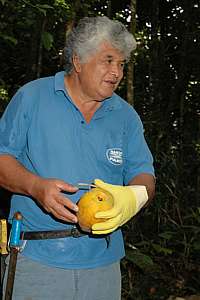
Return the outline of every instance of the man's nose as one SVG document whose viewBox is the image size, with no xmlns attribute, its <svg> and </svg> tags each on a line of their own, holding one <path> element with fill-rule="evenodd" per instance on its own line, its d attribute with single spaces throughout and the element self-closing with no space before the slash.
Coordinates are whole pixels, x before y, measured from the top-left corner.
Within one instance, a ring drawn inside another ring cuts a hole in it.
<svg viewBox="0 0 200 300">
<path fill-rule="evenodd" d="M 119 66 L 116 64 L 117 65 L 113 64 L 111 68 L 111 74 L 117 78 L 119 78 L 120 74 L 121 74 L 121 70 Z"/>
</svg>

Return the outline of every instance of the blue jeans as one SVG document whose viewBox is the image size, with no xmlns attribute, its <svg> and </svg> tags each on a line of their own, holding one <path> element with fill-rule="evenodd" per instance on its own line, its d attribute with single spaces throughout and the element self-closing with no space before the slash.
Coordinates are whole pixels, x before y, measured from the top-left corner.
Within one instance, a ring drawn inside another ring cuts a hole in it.
<svg viewBox="0 0 200 300">
<path fill-rule="evenodd" d="M 121 279 L 120 264 L 119 262 L 103 267 L 92 269 L 80 269 L 76 270 L 55 268 L 47 266 L 31 260 L 21 255 L 18 255 L 17 265 L 12 299 L 15 300 L 86 300 L 121 300 Z M 7 271 L 4 280 L 4 291 L 7 278 Z"/>
</svg>

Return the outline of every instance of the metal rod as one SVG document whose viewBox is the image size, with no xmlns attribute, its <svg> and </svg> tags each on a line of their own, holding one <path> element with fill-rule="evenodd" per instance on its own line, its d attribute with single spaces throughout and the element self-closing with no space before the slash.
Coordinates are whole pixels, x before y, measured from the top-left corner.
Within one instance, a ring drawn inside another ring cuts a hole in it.
<svg viewBox="0 0 200 300">
<path fill-rule="evenodd" d="M 7 280 L 6 287 L 5 296 L 4 300 L 11 300 L 12 298 L 14 282 L 16 269 L 17 260 L 17 256 L 20 249 L 20 236 L 21 226 L 22 216 L 20 212 L 16 212 L 14 215 L 12 224 L 10 240 L 9 247 L 10 245 L 10 258 L 9 262 Z"/>
<path fill-rule="evenodd" d="M 5 296 L 5 300 L 10 300 L 12 299 L 12 295 L 13 291 L 14 282 L 16 267 L 17 260 L 18 250 L 17 248 L 11 248 L 10 253 L 10 258 L 8 270 L 7 280 Z"/>
</svg>

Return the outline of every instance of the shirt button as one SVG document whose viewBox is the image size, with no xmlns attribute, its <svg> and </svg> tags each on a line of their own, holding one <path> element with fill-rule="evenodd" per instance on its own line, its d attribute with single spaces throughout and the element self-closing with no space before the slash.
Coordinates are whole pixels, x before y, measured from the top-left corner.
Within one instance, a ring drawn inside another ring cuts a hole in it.
<svg viewBox="0 0 200 300">
<path fill-rule="evenodd" d="M 82 119 L 81 124 L 84 124 L 84 121 Z"/>
</svg>

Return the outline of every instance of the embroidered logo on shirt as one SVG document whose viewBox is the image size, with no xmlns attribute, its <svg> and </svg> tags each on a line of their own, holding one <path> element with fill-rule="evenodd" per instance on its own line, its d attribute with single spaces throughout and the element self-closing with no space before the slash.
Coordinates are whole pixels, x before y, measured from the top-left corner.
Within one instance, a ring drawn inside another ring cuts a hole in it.
<svg viewBox="0 0 200 300">
<path fill-rule="evenodd" d="M 106 155 L 109 162 L 115 165 L 121 165 L 123 162 L 123 158 L 122 156 L 123 152 L 122 154 L 122 149 L 118 148 L 110 148 L 112 149 L 108 149 L 106 152 Z"/>
</svg>

